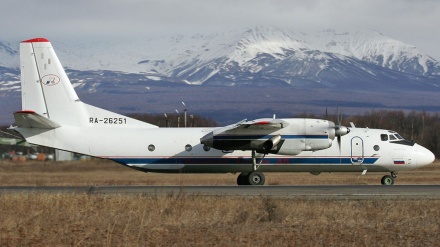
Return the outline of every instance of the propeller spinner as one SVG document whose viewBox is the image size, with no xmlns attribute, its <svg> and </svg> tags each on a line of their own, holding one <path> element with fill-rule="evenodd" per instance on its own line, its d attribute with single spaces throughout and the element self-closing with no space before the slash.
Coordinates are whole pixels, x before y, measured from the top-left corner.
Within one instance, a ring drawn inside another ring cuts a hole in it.
<svg viewBox="0 0 440 247">
<path fill-rule="evenodd" d="M 341 136 L 348 134 L 350 131 L 350 129 L 346 127 L 341 125 L 337 125 L 336 127 L 335 125 L 335 134 L 337 138 L 337 141 L 339 149 L 339 153 L 341 154 Z"/>
</svg>

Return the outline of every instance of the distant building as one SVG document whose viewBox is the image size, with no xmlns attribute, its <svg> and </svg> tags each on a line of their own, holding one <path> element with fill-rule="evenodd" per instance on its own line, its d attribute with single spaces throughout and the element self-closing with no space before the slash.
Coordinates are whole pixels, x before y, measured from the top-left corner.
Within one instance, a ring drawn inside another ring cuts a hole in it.
<svg viewBox="0 0 440 247">
<path fill-rule="evenodd" d="M 74 156 L 73 153 L 66 151 L 55 149 L 55 161 L 68 161 L 73 160 Z"/>
</svg>

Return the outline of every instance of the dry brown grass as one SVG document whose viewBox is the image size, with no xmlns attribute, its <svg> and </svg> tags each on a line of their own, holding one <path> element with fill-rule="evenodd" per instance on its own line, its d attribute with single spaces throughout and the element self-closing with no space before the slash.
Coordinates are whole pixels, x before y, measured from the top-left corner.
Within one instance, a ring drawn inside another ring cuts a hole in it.
<svg viewBox="0 0 440 247">
<path fill-rule="evenodd" d="M 377 201 L 361 200 L 321 200 L 285 199 L 265 197 L 245 199 L 233 197 L 193 196 L 182 194 L 163 196 L 127 195 L 33 194 L 1 194 L 0 199 L 1 204 L 0 225 L 0 246 L 7 246 L 436 246 L 440 239 L 440 200 Z"/>
<path fill-rule="evenodd" d="M 0 186 L 6 186 L 10 185 L 49 186 L 86 185 L 90 186 L 107 185 L 235 185 L 238 174 L 173 174 L 143 173 L 120 165 L 110 161 L 102 160 L 95 160 L 84 162 L 75 161 L 69 162 L 39 162 L 15 163 L 4 161 L 0 161 Z M 388 173 L 368 173 L 364 176 L 359 173 L 324 173 L 318 176 L 315 176 L 308 173 L 266 173 L 266 185 L 289 185 L 300 184 L 304 185 L 319 184 L 364 184 L 379 185 L 381 177 Z M 431 165 L 417 170 L 412 171 L 400 172 L 395 184 L 440 184 L 440 162 L 436 162 Z"/>
<path fill-rule="evenodd" d="M 250 198 L 219 196 L 201 196 L 184 194 L 156 195 L 100 195 L 76 194 L 25 193 L 21 194 L 0 194 L 0 246 L 437 246 L 440 238 L 440 199 L 402 200 L 326 200 L 295 198 L 254 197 Z M 235 184 L 236 175 L 226 174 L 193 175 L 144 173 L 132 170 L 110 162 L 97 160 L 93 162 L 38 163 L 16 164 L 8 162 L 0 162 L 0 185 L 110 185 L 125 184 L 186 185 L 193 184 L 213 185 L 220 184 Z M 369 174 L 365 175 L 347 173 L 323 174 L 319 176 L 294 173 L 266 173 L 268 184 L 378 184 L 382 174 Z M 423 169 L 399 174 L 398 184 L 439 184 L 439 162 Z"/>
</svg>

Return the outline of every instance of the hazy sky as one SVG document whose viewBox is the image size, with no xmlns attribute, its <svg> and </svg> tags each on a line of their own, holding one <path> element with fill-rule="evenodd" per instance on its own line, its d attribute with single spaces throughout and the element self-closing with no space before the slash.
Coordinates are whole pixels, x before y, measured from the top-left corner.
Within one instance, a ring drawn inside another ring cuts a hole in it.
<svg viewBox="0 0 440 247">
<path fill-rule="evenodd" d="M 83 42 L 93 39 L 102 39 L 104 43 L 106 38 L 125 37 L 132 39 L 147 36 L 198 31 L 219 31 L 263 25 L 284 28 L 294 31 L 313 31 L 331 28 L 340 31 L 359 29 L 370 29 L 378 31 L 388 36 L 416 46 L 420 50 L 440 61 L 440 27 L 440 1 L 436 0 L 261 0 L 118 0 L 75 0 L 71 1 L 51 0 L 0 0 L 0 17 L 2 21 L 0 28 L 1 40 L 15 41 L 36 37 L 45 37 L 52 40 L 74 39 Z"/>
</svg>

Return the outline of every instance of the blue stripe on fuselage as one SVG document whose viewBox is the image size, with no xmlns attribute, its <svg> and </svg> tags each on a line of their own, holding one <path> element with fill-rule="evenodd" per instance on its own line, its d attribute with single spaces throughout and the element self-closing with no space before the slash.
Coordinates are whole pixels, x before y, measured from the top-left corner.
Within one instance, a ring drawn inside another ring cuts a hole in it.
<svg viewBox="0 0 440 247">
<path fill-rule="evenodd" d="M 240 140 L 259 139 L 269 139 L 278 135 L 216 135 L 212 138 L 215 140 Z M 281 135 L 282 140 L 283 139 L 328 139 L 328 135 Z"/>
<path fill-rule="evenodd" d="M 138 157 L 134 158 L 130 157 L 106 157 L 116 162 L 126 164 L 186 164 L 184 165 L 210 164 L 214 165 L 217 164 L 221 165 L 223 164 L 227 165 L 242 164 L 252 164 L 252 158 L 242 158 L 238 157 L 230 158 L 220 158 L 198 157 L 184 157 L 180 158 L 176 157 L 164 158 L 158 158 Z M 262 164 L 279 165 L 287 164 L 291 165 L 300 164 L 306 165 L 321 164 L 352 164 L 350 157 L 285 157 L 279 156 L 281 157 L 268 157 L 263 159 Z M 374 164 L 378 159 L 378 157 L 369 157 L 364 159 L 363 164 Z M 256 159 L 259 163 L 259 158 Z"/>
</svg>

